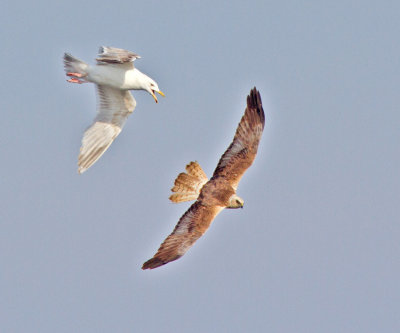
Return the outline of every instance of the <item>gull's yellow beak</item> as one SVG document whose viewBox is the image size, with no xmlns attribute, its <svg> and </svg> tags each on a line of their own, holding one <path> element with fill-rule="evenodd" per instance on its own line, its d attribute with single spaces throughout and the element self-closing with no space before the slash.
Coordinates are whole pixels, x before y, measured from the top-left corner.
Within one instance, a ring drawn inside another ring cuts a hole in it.
<svg viewBox="0 0 400 333">
<path fill-rule="evenodd" d="M 156 91 L 152 90 L 151 93 L 156 103 L 158 103 L 157 96 L 156 98 L 155 92 Z M 159 90 L 160 91 L 157 91 L 161 96 L 165 97 L 165 96 L 163 92 Z"/>
</svg>

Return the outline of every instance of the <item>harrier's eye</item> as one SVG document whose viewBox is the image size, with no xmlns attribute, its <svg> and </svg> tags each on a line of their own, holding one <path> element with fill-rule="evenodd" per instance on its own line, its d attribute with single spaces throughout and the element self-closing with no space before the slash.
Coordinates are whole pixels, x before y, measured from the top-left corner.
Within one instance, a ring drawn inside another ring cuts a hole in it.
<svg viewBox="0 0 400 333">
<path fill-rule="evenodd" d="M 239 206 L 241 204 L 239 200 L 236 200 L 236 202 Z"/>
</svg>

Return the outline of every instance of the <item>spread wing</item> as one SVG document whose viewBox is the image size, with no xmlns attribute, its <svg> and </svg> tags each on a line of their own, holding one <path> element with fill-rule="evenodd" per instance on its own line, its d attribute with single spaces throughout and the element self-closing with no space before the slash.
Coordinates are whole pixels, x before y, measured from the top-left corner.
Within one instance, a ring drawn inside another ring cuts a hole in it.
<svg viewBox="0 0 400 333">
<path fill-rule="evenodd" d="M 129 91 L 124 91 L 100 85 L 97 85 L 98 95 L 99 100 L 98 107 L 98 114 L 93 123 L 85 132 L 82 140 L 82 144 L 78 160 L 78 172 L 82 173 L 85 171 L 98 160 L 111 144 L 121 131 L 130 113 L 132 113 L 136 105 L 136 102 Z"/>
<path fill-rule="evenodd" d="M 199 238 L 205 233 L 216 216 L 223 208 L 218 206 L 204 206 L 197 200 L 186 212 L 180 219 L 172 233 L 164 240 L 154 257 L 144 263 L 141 269 L 153 269 L 175 260 L 184 255 L 195 242 Z"/>
<path fill-rule="evenodd" d="M 132 52 L 122 49 L 118 48 L 101 46 L 99 49 L 99 53 L 97 58 L 96 59 L 100 64 L 103 63 L 120 64 L 132 62 L 136 59 L 140 58 L 140 56 Z M 133 63 L 132 66 L 133 68 Z"/>
<path fill-rule="evenodd" d="M 232 142 L 220 159 L 215 171 L 214 172 L 213 177 L 223 177 L 228 180 L 234 189 L 236 190 L 239 182 L 245 171 L 250 167 L 254 160 L 257 153 L 259 142 L 261 138 L 265 122 L 265 116 L 262 105 L 260 93 L 254 87 L 247 98 L 247 106 L 244 114 L 239 124 Z"/>
</svg>

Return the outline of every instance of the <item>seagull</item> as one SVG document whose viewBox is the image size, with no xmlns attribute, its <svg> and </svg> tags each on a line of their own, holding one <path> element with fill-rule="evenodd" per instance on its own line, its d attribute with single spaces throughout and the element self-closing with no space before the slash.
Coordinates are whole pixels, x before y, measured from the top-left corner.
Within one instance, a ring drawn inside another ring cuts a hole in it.
<svg viewBox="0 0 400 333">
<path fill-rule="evenodd" d="M 135 68 L 133 64 L 135 60 L 141 57 L 133 52 L 118 48 L 101 46 L 96 60 L 97 64 L 92 66 L 67 53 L 64 54 L 64 66 L 66 74 L 70 78 L 67 82 L 80 84 L 90 82 L 94 83 L 97 88 L 98 102 L 97 115 L 93 123 L 85 132 L 83 137 L 78 160 L 78 173 L 83 173 L 97 161 L 104 153 L 120 133 L 128 117 L 134 110 L 136 106 L 136 101 L 128 90 L 144 90 L 151 94 L 157 104 L 158 102 L 155 92 L 159 93 L 161 96 L 165 96 L 155 81 Z"/>
</svg>

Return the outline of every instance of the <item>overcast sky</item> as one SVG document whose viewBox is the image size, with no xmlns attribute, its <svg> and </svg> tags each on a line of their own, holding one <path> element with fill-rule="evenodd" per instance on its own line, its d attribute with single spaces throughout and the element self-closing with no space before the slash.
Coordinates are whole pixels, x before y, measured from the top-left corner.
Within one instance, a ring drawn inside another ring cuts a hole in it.
<svg viewBox="0 0 400 333">
<path fill-rule="evenodd" d="M 386 332 L 400 332 L 400 208 L 400 122 L 399 1 L 230 1 L 56 1 L 45 0 L 3 3 L 0 13 L 1 174 L 0 181 L 0 332 Z M 238 195 L 245 200 L 244 210 L 223 210 L 202 238 L 181 259 L 151 271 L 141 271 L 141 264 L 152 256 L 191 203 L 172 204 L 167 200 L 174 180 L 189 161 L 197 160 L 209 176 L 231 141 L 245 107 L 246 96 L 254 85 L 261 91 L 267 121 L 257 157 L 239 185 Z M 67 84 L 62 61 L 64 51 L 93 64 L 100 44 L 128 49 L 142 56 L 134 65 L 157 82 L 166 96 L 157 105 L 147 92 L 133 92 L 138 104 L 120 136 L 98 162 L 84 174 L 77 174 L 77 157 L 83 133 L 96 115 L 96 98 L 93 84 Z"/>
</svg>

